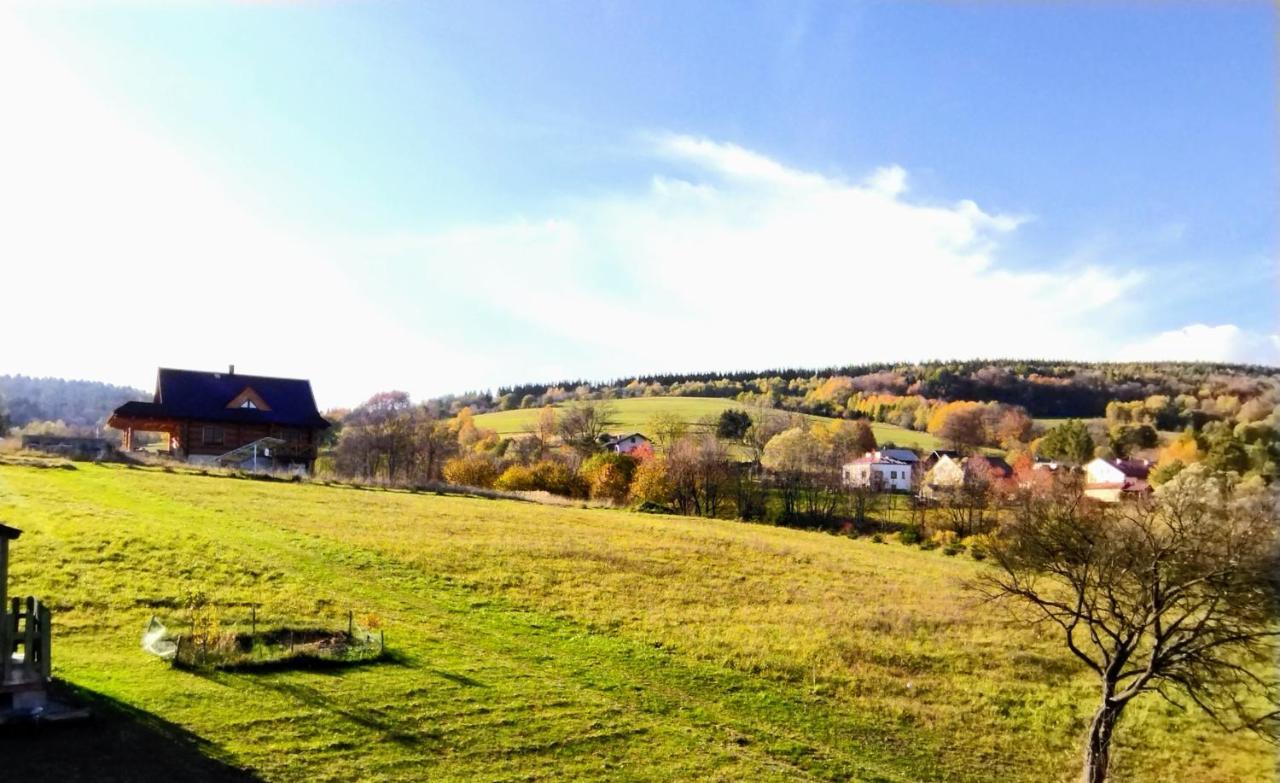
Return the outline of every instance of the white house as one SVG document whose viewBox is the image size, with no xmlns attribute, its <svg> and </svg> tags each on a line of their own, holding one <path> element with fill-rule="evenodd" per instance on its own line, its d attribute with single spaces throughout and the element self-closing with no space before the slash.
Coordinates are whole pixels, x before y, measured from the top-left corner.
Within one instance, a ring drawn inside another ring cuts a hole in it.
<svg viewBox="0 0 1280 783">
<path fill-rule="evenodd" d="M 643 446 L 652 444 L 649 438 L 640 433 L 631 433 L 613 438 L 607 441 L 604 445 L 605 448 L 616 453 L 627 454 Z"/>
<path fill-rule="evenodd" d="M 1151 488 L 1147 480 L 1151 465 L 1148 460 L 1126 460 L 1097 458 L 1085 465 L 1086 480 L 1085 487 L 1085 495 L 1106 502 L 1117 502 L 1121 500 L 1150 492 Z"/>
<path fill-rule="evenodd" d="M 859 487 L 873 487 L 879 489 L 895 491 L 910 491 L 912 484 L 912 465 L 904 461 L 890 457 L 879 451 L 872 451 L 842 467 L 842 477 L 845 485 Z"/>
</svg>

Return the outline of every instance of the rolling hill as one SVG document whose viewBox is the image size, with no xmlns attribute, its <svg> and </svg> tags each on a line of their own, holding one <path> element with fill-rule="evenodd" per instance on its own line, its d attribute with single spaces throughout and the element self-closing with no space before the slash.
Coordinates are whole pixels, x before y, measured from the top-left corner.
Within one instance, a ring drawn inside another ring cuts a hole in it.
<svg viewBox="0 0 1280 783">
<path fill-rule="evenodd" d="M 94 704 L 96 722 L 0 737 L 0 757 L 15 780 L 668 780 L 1039 781 L 1076 778 L 1076 746 L 1096 690 L 1053 636 L 1009 622 L 971 599 L 962 586 L 983 564 L 892 544 L 749 524 L 335 486 L 238 480 L 197 474 L 88 464 L 69 470 L 0 465 L 0 519 L 25 531 L 13 548 L 12 593 L 40 595 L 54 608 L 54 674 Z M 243 627 L 254 604 L 260 623 L 344 624 L 347 612 L 385 630 L 392 660 L 351 669 L 204 673 L 177 671 L 139 649 L 140 632 L 153 614 L 181 630 L 189 601 L 201 593 L 220 608 L 222 628 Z M 1207 721 L 1154 699 L 1133 705 L 1117 735 L 1115 777 L 1133 781 L 1194 780 L 1213 783 L 1269 778 L 1271 749 L 1250 735 L 1227 735 Z"/>
<path fill-rule="evenodd" d="M 724 410 L 744 407 L 732 399 L 701 397 L 668 397 L 656 396 L 617 399 L 610 401 L 616 412 L 617 423 L 612 429 L 619 433 L 637 431 L 648 435 L 652 419 L 662 414 L 672 415 L 689 424 L 694 424 L 707 417 L 719 416 Z M 521 434 L 536 421 L 540 409 L 529 408 L 480 414 L 474 420 L 477 426 L 494 430 L 500 435 L 509 436 Z M 873 423 L 872 427 L 878 442 L 926 450 L 943 447 L 941 443 L 931 435 L 886 424 Z M 810 415 L 808 419 L 819 420 L 824 418 Z"/>
</svg>

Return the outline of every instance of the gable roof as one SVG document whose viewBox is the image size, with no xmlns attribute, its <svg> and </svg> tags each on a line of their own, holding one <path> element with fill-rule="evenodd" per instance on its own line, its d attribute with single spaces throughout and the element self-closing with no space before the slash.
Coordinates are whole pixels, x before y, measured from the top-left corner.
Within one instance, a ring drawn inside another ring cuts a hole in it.
<svg viewBox="0 0 1280 783">
<path fill-rule="evenodd" d="M 914 463 L 919 461 L 919 457 L 913 450 L 902 448 L 887 448 L 880 451 L 885 456 L 900 461 L 908 463 Z"/>
<path fill-rule="evenodd" d="M 647 442 L 649 439 L 641 433 L 636 432 L 616 436 L 605 442 L 605 447 L 610 447 L 621 443 L 629 438 L 639 438 Z"/>
<path fill-rule="evenodd" d="M 1118 459 L 1107 461 L 1111 466 L 1116 468 L 1128 478 L 1133 479 L 1146 479 L 1150 471 L 1150 463 L 1144 460 L 1135 460 Z"/>
<path fill-rule="evenodd" d="M 185 418 L 234 423 L 263 423 L 317 429 L 326 429 L 331 425 L 318 412 L 308 380 L 162 368 L 158 371 L 156 390 L 152 402 L 128 402 L 116 409 L 113 415 L 125 418 Z M 255 397 L 264 402 L 265 406 L 254 408 L 228 407 L 234 401 Z"/>
<path fill-rule="evenodd" d="M 9 539 L 7 540 L 17 539 L 21 534 L 21 530 L 0 523 L 0 539 Z"/>
</svg>

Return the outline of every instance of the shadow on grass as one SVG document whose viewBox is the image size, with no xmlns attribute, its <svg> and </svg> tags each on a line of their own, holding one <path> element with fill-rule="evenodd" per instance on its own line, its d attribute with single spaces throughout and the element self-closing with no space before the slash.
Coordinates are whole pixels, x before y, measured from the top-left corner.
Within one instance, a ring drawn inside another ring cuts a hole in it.
<svg viewBox="0 0 1280 783">
<path fill-rule="evenodd" d="M 433 669 L 431 672 L 449 681 L 462 686 L 484 688 L 488 687 L 483 683 L 468 676 L 437 669 Z"/>
<path fill-rule="evenodd" d="M 369 731 L 377 733 L 383 740 L 406 747 L 413 747 L 425 742 L 438 741 L 443 735 L 438 731 L 426 730 L 416 723 L 404 720 L 396 711 L 366 706 L 348 699 L 337 699 L 308 684 L 268 677 L 260 678 L 218 671 L 212 678 L 219 681 L 245 683 L 277 693 L 309 707 L 317 708 L 325 713 L 338 716 Z"/>
<path fill-rule="evenodd" d="M 261 778 L 216 758 L 217 748 L 200 737 L 160 717 L 98 693 L 59 682 L 54 690 L 66 701 L 91 708 L 91 718 L 75 722 L 20 725 L 0 728 L 0 780 L 13 781 L 106 782 L 193 781 L 197 783 L 254 783 Z"/>
</svg>

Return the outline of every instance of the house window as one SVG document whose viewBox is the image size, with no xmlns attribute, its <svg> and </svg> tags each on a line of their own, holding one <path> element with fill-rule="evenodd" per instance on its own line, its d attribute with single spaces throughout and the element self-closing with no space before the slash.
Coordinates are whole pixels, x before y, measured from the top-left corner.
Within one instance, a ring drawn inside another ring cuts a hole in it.
<svg viewBox="0 0 1280 783">
<path fill-rule="evenodd" d="M 205 425 L 202 429 L 202 444 L 206 446 L 222 446 L 224 443 L 224 431 L 222 427 Z"/>
<path fill-rule="evenodd" d="M 897 471 L 895 470 L 890 472 L 890 478 L 896 480 L 898 477 Z"/>
<path fill-rule="evenodd" d="M 257 409 L 256 404 L 250 399 L 245 399 L 240 406 L 241 408 L 250 409 Z"/>
</svg>

